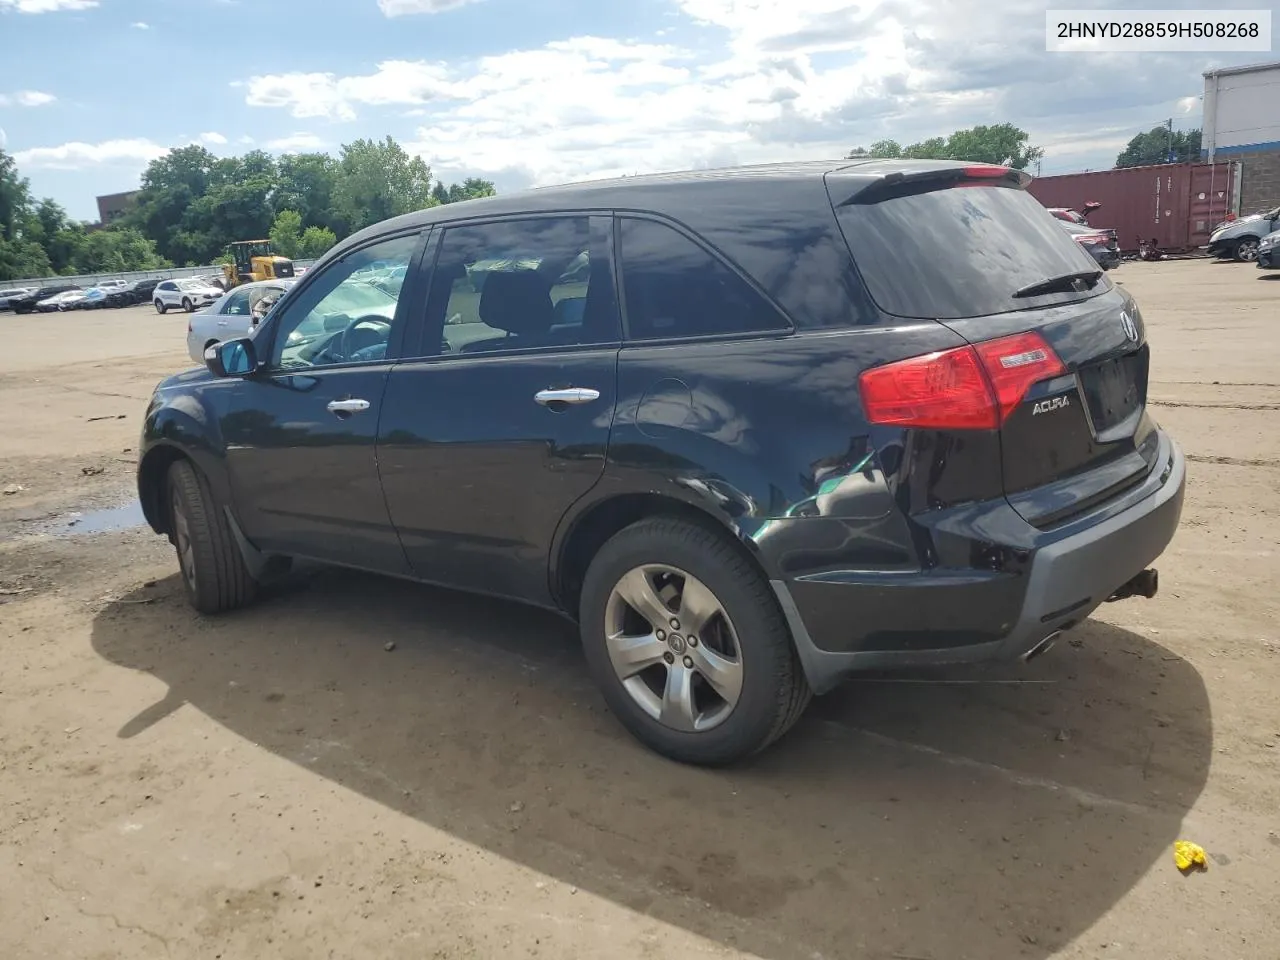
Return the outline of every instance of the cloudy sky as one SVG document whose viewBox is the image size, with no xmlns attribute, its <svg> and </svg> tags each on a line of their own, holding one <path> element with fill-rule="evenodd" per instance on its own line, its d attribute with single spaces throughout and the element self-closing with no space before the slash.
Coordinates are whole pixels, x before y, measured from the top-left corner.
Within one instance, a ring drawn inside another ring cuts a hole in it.
<svg viewBox="0 0 1280 960">
<path fill-rule="evenodd" d="M 94 218 L 96 194 L 133 189 L 146 162 L 173 146 L 199 141 L 215 152 L 331 150 L 356 138 L 392 135 L 422 156 L 447 180 L 482 174 L 503 190 L 603 175 L 795 158 L 839 157 L 853 146 L 889 137 L 905 143 L 977 123 L 1015 122 L 1045 148 L 1044 175 L 1109 166 L 1130 136 L 1173 116 L 1176 128 L 1198 125 L 1203 71 L 1214 66 L 1270 59 L 1266 54 L 1066 54 L 1045 52 L 1044 0 L 997 5 L 985 0 L 536 0 L 0 0 L 0 140 L 40 195 L 53 195 L 78 218 Z M 1161 0 L 1160 6 L 1204 7 L 1202 0 Z M 1110 0 L 1110 8 L 1154 6 L 1142 0 Z M 1100 0 L 1073 0 L 1053 7 L 1102 7 Z M 1271 1 L 1233 0 L 1233 7 L 1270 7 Z"/>
</svg>

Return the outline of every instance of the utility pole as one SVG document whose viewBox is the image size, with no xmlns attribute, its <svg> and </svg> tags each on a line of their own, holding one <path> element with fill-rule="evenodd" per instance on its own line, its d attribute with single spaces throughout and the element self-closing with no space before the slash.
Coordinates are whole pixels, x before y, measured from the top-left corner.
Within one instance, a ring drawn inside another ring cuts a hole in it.
<svg viewBox="0 0 1280 960">
<path fill-rule="evenodd" d="M 1166 122 L 1168 130 L 1167 147 L 1167 158 L 1168 162 L 1173 162 L 1175 158 L 1173 154 L 1173 119 L 1169 118 Z"/>
</svg>

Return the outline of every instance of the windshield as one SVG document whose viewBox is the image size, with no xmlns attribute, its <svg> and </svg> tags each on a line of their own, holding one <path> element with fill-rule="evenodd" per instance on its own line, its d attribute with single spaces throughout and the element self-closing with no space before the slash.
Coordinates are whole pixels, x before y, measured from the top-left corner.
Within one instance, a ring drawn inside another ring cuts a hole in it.
<svg viewBox="0 0 1280 960">
<path fill-rule="evenodd" d="M 179 289 L 188 291 L 195 290 L 200 290 L 207 289 L 209 285 L 207 282 L 200 280 L 180 280 L 178 284 Z"/>
<path fill-rule="evenodd" d="M 886 312 L 896 316 L 947 320 L 1009 312 L 1037 305 L 1086 299 L 1111 289 L 1110 280 L 1102 280 L 1086 291 L 1062 290 L 1029 299 L 1014 294 L 1050 278 L 1096 270 L 1096 263 L 1031 195 L 1018 189 L 985 186 L 941 189 L 864 204 L 851 204 L 838 209 L 839 222 L 856 264 L 875 302 Z"/>
</svg>

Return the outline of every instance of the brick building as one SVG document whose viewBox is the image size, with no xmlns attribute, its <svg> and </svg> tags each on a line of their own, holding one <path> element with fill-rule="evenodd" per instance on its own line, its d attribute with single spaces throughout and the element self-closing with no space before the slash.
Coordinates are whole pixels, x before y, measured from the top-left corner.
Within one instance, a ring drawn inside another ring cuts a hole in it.
<svg viewBox="0 0 1280 960">
<path fill-rule="evenodd" d="M 123 215 L 132 205 L 139 191 L 131 191 L 96 197 L 99 214 L 99 221 L 104 225 L 108 225 Z"/>
<path fill-rule="evenodd" d="M 1270 63 L 1224 68 L 1204 73 L 1204 111 L 1202 156 L 1211 161 L 1241 161 L 1238 202 L 1238 210 L 1245 215 L 1280 205 L 1280 61 Z"/>
</svg>

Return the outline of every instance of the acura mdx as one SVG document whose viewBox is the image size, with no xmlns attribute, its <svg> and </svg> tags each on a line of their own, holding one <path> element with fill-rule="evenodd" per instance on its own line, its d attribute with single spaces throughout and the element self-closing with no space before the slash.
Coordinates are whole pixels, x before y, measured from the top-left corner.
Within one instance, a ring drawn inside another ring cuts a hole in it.
<svg viewBox="0 0 1280 960">
<path fill-rule="evenodd" d="M 578 622 L 587 663 L 613 713 L 639 740 L 673 759 L 725 764 L 764 748 L 794 724 L 810 698 L 860 670 L 1034 657 L 1106 601 L 1156 592 L 1154 561 L 1175 534 L 1184 495 L 1184 456 L 1147 409 L 1149 351 L 1142 312 L 1026 190 L 1028 176 L 1008 168 L 942 161 L 867 161 L 754 167 L 601 181 L 435 207 L 366 228 L 326 254 L 250 335 L 209 348 L 205 366 L 160 383 L 146 413 L 137 488 L 150 526 L 173 542 L 189 602 L 208 615 L 243 605 L 294 557 L 368 570 L 549 607 Z"/>
</svg>

